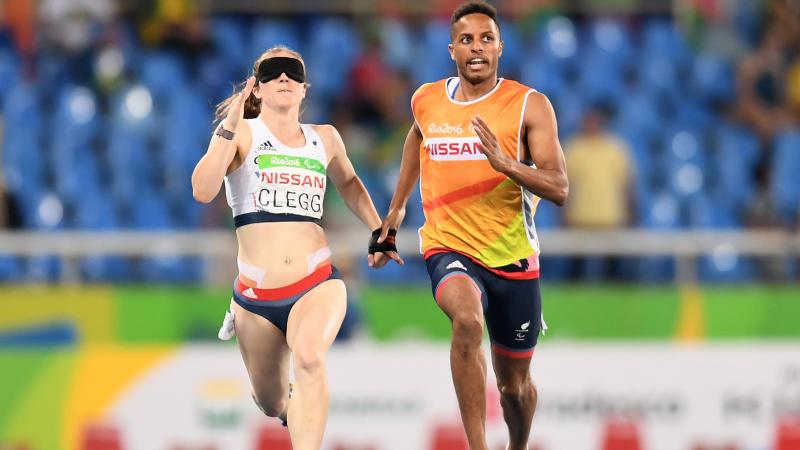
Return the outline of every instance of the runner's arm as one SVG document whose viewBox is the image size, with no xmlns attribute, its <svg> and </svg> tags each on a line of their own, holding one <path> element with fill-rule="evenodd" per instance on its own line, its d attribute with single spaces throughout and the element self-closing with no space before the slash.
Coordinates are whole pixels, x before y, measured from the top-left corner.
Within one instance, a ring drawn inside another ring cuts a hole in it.
<svg viewBox="0 0 800 450">
<path fill-rule="evenodd" d="M 558 136 L 556 117 L 552 106 L 546 96 L 537 92 L 530 94 L 524 115 L 524 137 L 531 158 L 536 167 L 535 169 L 521 163 L 512 165 L 506 175 L 537 196 L 550 200 L 560 206 L 564 204 L 567 199 L 569 191 L 569 185 L 565 160 L 562 148 Z"/>
<path fill-rule="evenodd" d="M 237 164 L 236 157 L 240 150 L 248 147 L 251 141 L 250 130 L 243 120 L 243 103 L 252 90 L 256 79 L 251 76 L 246 83 L 244 88 L 231 106 L 228 116 L 218 125 L 229 131 L 234 132 L 234 138 L 230 140 L 217 135 L 217 128 L 213 133 L 206 153 L 198 162 L 192 174 L 191 180 L 194 198 L 200 203 L 209 203 L 214 199 L 219 191 L 225 175 L 234 169 Z"/>
<path fill-rule="evenodd" d="M 406 206 L 412 190 L 420 175 L 420 146 L 422 142 L 423 136 L 416 123 L 414 123 L 407 134 L 403 148 L 403 152 L 398 180 L 395 191 L 390 204 L 389 210 L 383 224 L 383 232 L 379 240 L 381 243 L 389 228 L 399 228 L 404 218 Z"/>
<path fill-rule="evenodd" d="M 476 133 L 481 141 L 480 149 L 495 170 L 505 175 L 530 192 L 542 198 L 550 200 L 559 205 L 563 205 L 567 198 L 569 189 L 564 156 L 558 139 L 556 119 L 551 105 L 545 96 L 537 92 L 531 93 L 524 112 L 522 133 L 522 137 L 535 167 L 531 167 L 509 156 L 501 150 L 497 138 L 484 120 L 479 116 L 474 117 L 471 122 Z"/>
</svg>

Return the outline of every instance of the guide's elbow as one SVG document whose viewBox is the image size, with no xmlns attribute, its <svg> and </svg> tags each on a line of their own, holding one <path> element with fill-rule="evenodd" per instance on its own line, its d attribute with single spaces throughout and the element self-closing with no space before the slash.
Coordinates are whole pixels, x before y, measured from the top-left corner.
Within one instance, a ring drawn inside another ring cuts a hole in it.
<svg viewBox="0 0 800 450">
<path fill-rule="evenodd" d="M 555 204 L 559 206 L 563 206 L 566 202 L 568 198 L 569 194 L 569 184 L 565 181 L 561 187 L 557 191 L 552 199 Z"/>
</svg>

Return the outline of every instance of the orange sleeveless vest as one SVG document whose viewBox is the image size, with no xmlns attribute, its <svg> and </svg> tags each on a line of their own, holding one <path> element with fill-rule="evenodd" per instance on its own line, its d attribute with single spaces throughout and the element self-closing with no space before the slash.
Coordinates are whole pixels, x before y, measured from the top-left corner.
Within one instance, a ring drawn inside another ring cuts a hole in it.
<svg viewBox="0 0 800 450">
<path fill-rule="evenodd" d="M 532 256 L 537 259 L 539 248 L 533 218 L 539 198 L 522 188 L 509 178 L 493 169 L 486 158 L 478 149 L 479 139 L 473 130 L 470 121 L 479 114 L 497 137 L 502 151 L 517 161 L 524 156 L 524 143 L 520 142 L 523 115 L 528 96 L 534 90 L 517 82 L 501 78 L 494 89 L 480 98 L 467 102 L 454 101 L 450 94 L 457 87 L 458 77 L 421 85 L 412 97 L 412 111 L 423 138 L 420 148 L 420 186 L 425 222 L 419 231 L 421 250 L 424 254 L 441 249 L 454 250 L 468 255 L 489 267 L 503 266 Z"/>
</svg>

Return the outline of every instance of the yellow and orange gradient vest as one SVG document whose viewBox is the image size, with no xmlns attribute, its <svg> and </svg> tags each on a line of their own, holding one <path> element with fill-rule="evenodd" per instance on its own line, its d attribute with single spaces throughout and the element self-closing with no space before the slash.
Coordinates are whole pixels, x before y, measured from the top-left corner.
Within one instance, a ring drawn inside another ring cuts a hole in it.
<svg viewBox="0 0 800 450">
<path fill-rule="evenodd" d="M 493 90 L 478 99 L 466 102 L 455 101 L 453 95 L 459 82 L 459 78 L 449 78 L 420 86 L 411 99 L 414 118 L 423 136 L 420 152 L 420 183 L 425 223 L 419 231 L 421 251 L 425 256 L 447 249 L 462 253 L 490 268 L 500 267 L 526 259 L 532 260 L 537 270 L 539 249 L 533 218 L 539 198 L 522 188 L 511 179 L 493 169 L 486 158 L 478 149 L 479 140 L 470 123 L 473 117 L 480 115 L 498 139 L 501 150 L 515 160 L 525 160 L 525 143 L 520 141 L 524 109 L 529 95 L 534 90 L 517 82 L 501 78 Z"/>
</svg>

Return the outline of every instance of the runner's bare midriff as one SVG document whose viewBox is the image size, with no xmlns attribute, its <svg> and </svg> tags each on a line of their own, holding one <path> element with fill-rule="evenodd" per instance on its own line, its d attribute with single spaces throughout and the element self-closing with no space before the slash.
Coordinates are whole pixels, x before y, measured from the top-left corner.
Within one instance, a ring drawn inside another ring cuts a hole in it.
<svg viewBox="0 0 800 450">
<path fill-rule="evenodd" d="M 261 283 L 262 288 L 273 288 L 282 287 L 300 280 L 309 274 L 308 256 L 328 245 L 323 229 L 319 226 L 310 222 L 280 222 L 278 223 L 256 223 L 243 226 L 236 230 L 238 242 L 238 257 L 240 261 L 257 267 L 264 270 L 266 274 Z M 256 286 L 249 279 L 243 278 L 243 284 Z M 319 265 L 326 263 L 322 261 Z"/>
</svg>

